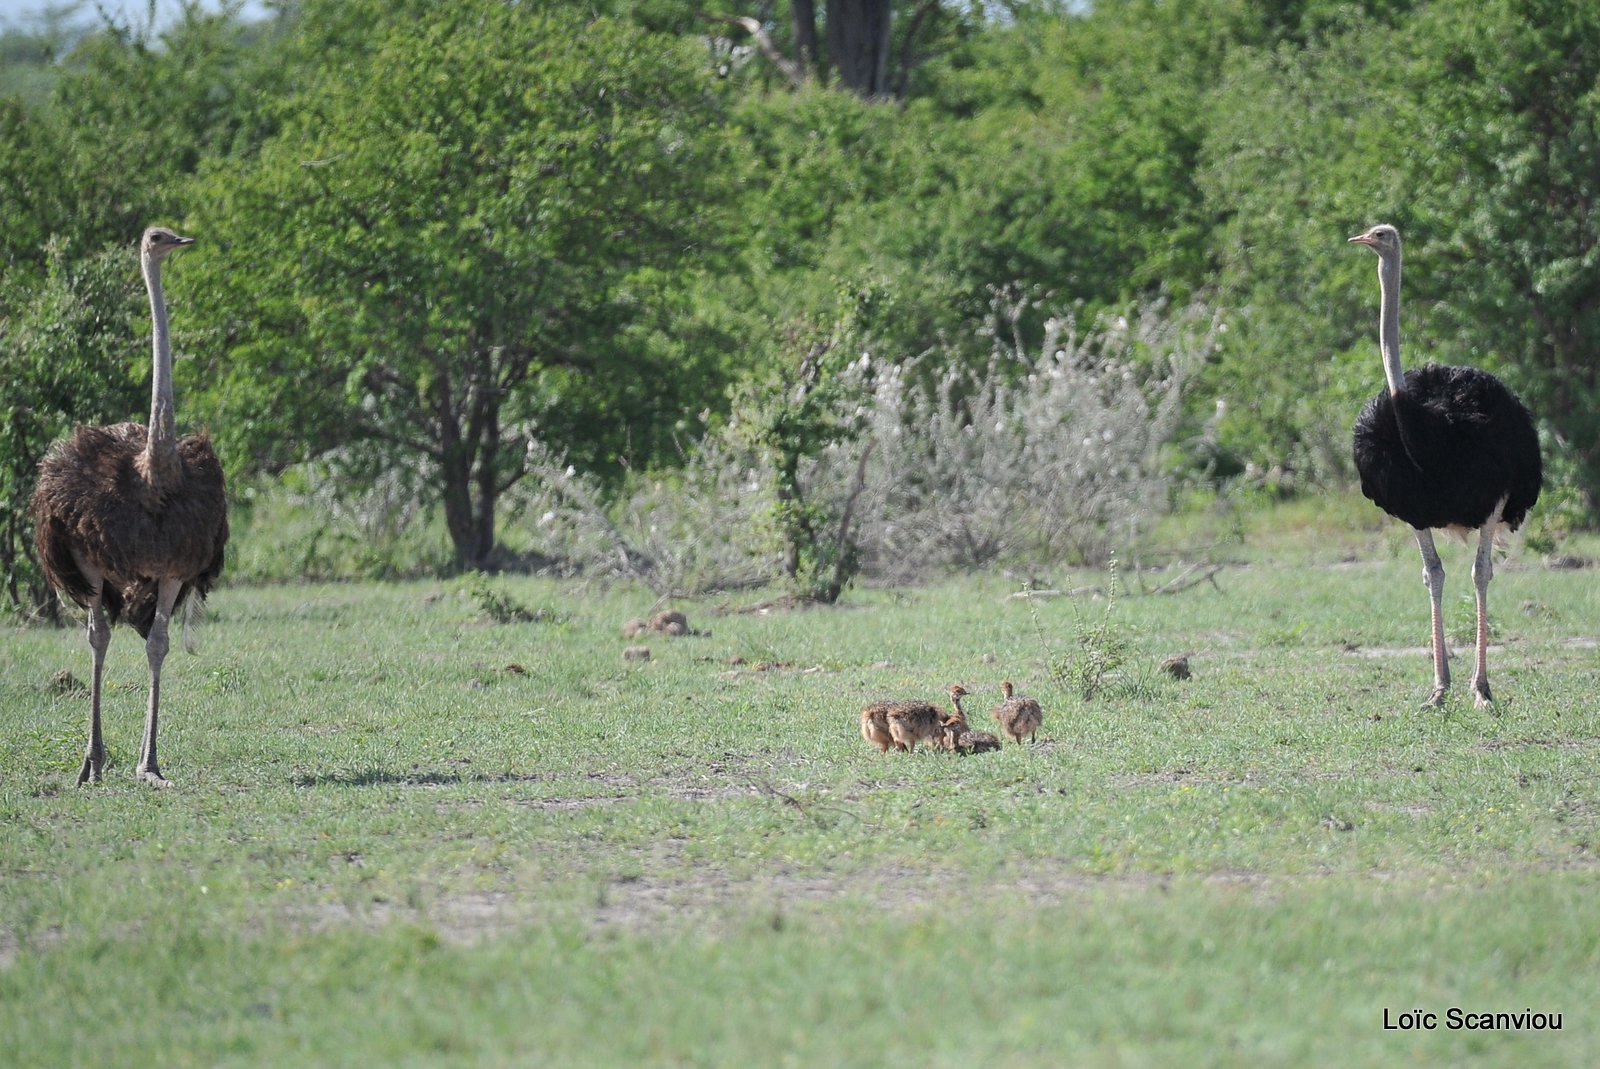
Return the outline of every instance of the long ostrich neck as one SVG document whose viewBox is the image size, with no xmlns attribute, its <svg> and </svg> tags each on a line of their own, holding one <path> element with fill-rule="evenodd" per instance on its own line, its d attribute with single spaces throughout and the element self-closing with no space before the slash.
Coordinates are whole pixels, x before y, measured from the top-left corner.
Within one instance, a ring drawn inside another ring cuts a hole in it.
<svg viewBox="0 0 1600 1069">
<path fill-rule="evenodd" d="M 1379 340 L 1386 378 L 1391 395 L 1397 395 L 1403 390 L 1404 382 L 1400 354 L 1400 325 L 1399 318 L 1401 267 L 1401 256 L 1397 253 L 1392 257 L 1380 257 L 1379 267 L 1381 302 Z"/>
<path fill-rule="evenodd" d="M 152 397 L 146 451 L 146 475 L 158 484 L 176 473 L 177 463 L 174 399 L 172 377 L 172 362 L 168 323 L 160 275 L 160 261 L 147 252 L 142 258 L 142 267 L 149 293 L 153 328 L 153 356 Z"/>
</svg>

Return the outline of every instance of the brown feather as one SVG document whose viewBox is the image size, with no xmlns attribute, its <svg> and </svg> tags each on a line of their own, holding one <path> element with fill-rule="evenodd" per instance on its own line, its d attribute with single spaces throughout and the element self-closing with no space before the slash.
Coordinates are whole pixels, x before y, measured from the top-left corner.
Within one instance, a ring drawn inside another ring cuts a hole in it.
<svg viewBox="0 0 1600 1069">
<path fill-rule="evenodd" d="M 1004 700 L 993 708 L 991 715 L 1000 725 L 1005 733 L 1021 745 L 1024 736 L 1033 739 L 1042 724 L 1043 712 L 1039 702 L 1031 697 L 1014 696 L 1014 686 L 1007 680 L 1001 684 Z"/>
<path fill-rule="evenodd" d="M 101 427 L 82 426 L 52 447 L 40 465 L 39 481 L 31 502 L 39 558 L 49 582 L 83 608 L 94 593 L 78 564 L 79 558 L 106 574 L 102 599 L 112 622 L 122 615 L 145 637 L 153 623 L 157 582 L 162 578 L 182 579 L 179 606 L 192 592 L 203 599 L 223 571 L 228 530 L 223 470 L 206 434 L 183 438 L 176 444 L 180 465 L 177 481 L 157 495 L 139 469 L 148 434 L 142 425 L 127 423 Z"/>
<path fill-rule="evenodd" d="M 924 702 L 903 702 L 888 710 L 887 717 L 889 732 L 895 742 L 905 749 L 914 749 L 917 742 L 926 742 L 942 744 L 944 714 L 934 705 Z"/>
<path fill-rule="evenodd" d="M 906 750 L 905 744 L 895 738 L 891 732 L 889 719 L 892 713 L 898 715 L 907 710 L 927 706 L 925 702 L 887 700 L 872 702 L 864 707 L 861 716 L 861 731 L 864 738 L 879 748 L 881 752 L 886 752 L 891 746 L 898 750 Z"/>
</svg>

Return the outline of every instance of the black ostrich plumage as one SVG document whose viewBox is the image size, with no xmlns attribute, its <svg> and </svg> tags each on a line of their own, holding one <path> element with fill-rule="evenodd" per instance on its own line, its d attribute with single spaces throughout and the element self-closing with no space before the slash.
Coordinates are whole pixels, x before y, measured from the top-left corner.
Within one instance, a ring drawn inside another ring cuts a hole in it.
<svg viewBox="0 0 1600 1069">
<path fill-rule="evenodd" d="M 1532 416 L 1520 399 L 1496 377 L 1480 369 L 1429 364 L 1404 373 L 1404 389 L 1393 397 L 1386 388 L 1366 405 L 1355 424 L 1353 450 L 1363 494 L 1387 513 L 1416 528 L 1479 527 L 1488 520 L 1500 499 L 1507 499 L 1501 520 L 1514 530 L 1520 526 L 1542 490 L 1542 459 Z"/>
</svg>

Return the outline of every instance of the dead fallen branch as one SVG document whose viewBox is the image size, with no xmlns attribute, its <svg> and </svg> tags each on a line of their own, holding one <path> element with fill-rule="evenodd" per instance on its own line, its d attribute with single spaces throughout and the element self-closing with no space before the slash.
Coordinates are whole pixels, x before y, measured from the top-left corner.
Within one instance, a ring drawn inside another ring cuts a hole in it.
<svg viewBox="0 0 1600 1069">
<path fill-rule="evenodd" d="M 1008 595 L 1008 600 L 1025 600 L 1033 598 L 1074 597 L 1088 595 L 1103 596 L 1105 590 L 1098 586 L 1086 586 L 1063 590 L 1059 589 L 1039 589 L 1018 591 Z"/>
<path fill-rule="evenodd" d="M 1214 577 L 1223 569 L 1223 565 L 1197 562 L 1187 568 L 1175 578 L 1150 592 L 1154 595 L 1178 593 L 1208 581 L 1220 593 L 1224 593 Z"/>
</svg>

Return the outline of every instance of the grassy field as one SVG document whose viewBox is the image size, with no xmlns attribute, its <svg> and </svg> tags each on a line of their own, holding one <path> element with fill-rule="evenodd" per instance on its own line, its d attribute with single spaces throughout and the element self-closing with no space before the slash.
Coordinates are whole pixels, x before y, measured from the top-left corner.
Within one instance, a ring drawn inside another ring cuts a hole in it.
<svg viewBox="0 0 1600 1069">
<path fill-rule="evenodd" d="M 1416 708 L 1429 689 L 1426 596 L 1413 546 L 1389 529 L 1322 550 L 1243 547 L 1211 583 L 1157 595 L 1180 571 L 1121 576 L 1118 598 L 1106 573 L 1052 575 L 1077 596 L 1014 601 L 1015 582 L 996 574 L 899 591 L 856 590 L 838 608 L 753 610 L 738 600 L 679 603 L 701 635 L 649 640 L 650 661 L 624 661 L 620 624 L 651 607 L 644 592 L 502 578 L 493 589 L 547 618 L 519 625 L 490 623 L 466 582 L 221 589 L 199 656 L 168 659 L 161 755 L 174 790 L 152 793 L 131 780 L 144 704 L 145 657 L 132 631 L 118 631 L 108 661 L 107 782 L 77 790 L 87 700 L 51 688 L 58 669 L 87 678 L 88 652 L 78 631 L 12 630 L 0 646 L 0 1061 L 16 1066 L 1017 1066 L 1600 1065 L 1600 589 L 1593 570 L 1547 570 L 1526 550 L 1501 566 L 1494 588 L 1493 711 L 1469 703 L 1471 592 L 1466 551 L 1446 549 L 1457 698 L 1444 712 Z M 1006 676 L 1048 710 L 1038 745 L 979 756 L 878 754 L 857 736 L 856 713 L 869 696 L 931 696 L 960 680 L 982 720 Z M 1561 1013 L 1561 1031 L 1451 1030 L 1449 1011 Z M 1125 658 L 1089 702 L 1067 681 L 1096 654 Z M 1433 1031 L 1383 1027 L 1416 1008 L 1439 1014 Z M 1178 682 L 1156 667 L 1188 652 L 1194 678 Z"/>
</svg>

